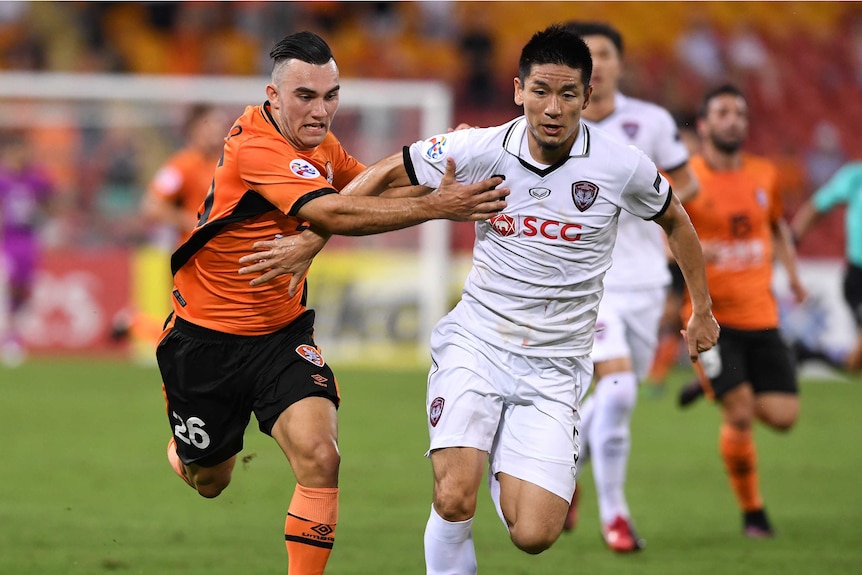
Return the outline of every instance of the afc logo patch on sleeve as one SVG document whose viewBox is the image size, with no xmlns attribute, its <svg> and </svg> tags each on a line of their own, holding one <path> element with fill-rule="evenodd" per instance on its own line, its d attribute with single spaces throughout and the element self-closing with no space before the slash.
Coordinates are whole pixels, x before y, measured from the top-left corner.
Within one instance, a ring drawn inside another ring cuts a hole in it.
<svg viewBox="0 0 862 575">
<path fill-rule="evenodd" d="M 309 362 L 318 367 L 322 367 L 324 364 L 324 359 L 318 350 L 312 346 L 307 344 L 303 344 L 298 346 L 295 351 L 304 359 Z"/>
<path fill-rule="evenodd" d="M 290 168 L 293 173 L 303 178 L 310 179 L 315 178 L 320 176 L 319 171 L 307 161 L 300 159 L 295 159 L 290 162 Z"/>
<path fill-rule="evenodd" d="M 438 162 L 446 157 L 449 139 L 443 135 L 439 135 L 426 140 L 423 145 L 423 156 L 427 159 L 433 162 Z"/>
</svg>

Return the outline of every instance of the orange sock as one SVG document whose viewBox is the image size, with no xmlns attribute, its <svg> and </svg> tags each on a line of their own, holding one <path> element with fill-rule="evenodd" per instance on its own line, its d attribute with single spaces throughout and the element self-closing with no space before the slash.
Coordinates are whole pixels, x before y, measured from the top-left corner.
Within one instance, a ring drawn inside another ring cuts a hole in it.
<svg viewBox="0 0 862 575">
<path fill-rule="evenodd" d="M 680 339 L 677 333 L 660 336 L 658 348 L 649 375 L 650 380 L 656 382 L 663 382 L 667 376 L 671 368 L 677 363 L 680 353 Z"/>
<path fill-rule="evenodd" d="M 334 543 L 334 536 L 338 512 L 338 488 L 308 488 L 297 484 L 289 508 L 285 523 L 285 538 L 288 557 L 288 575 L 322 575 L 324 571 Z"/>
<path fill-rule="evenodd" d="M 726 423 L 722 423 L 720 431 L 719 447 L 731 485 L 742 511 L 746 512 L 753 511 L 763 508 L 763 502 L 760 494 L 756 450 L 753 439 L 753 431 L 749 429 L 742 431 Z"/>
</svg>

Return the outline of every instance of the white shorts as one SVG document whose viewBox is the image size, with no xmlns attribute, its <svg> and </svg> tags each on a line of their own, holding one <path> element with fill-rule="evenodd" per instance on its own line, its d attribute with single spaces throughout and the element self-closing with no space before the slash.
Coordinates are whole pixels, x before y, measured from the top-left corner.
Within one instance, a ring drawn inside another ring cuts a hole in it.
<svg viewBox="0 0 862 575">
<path fill-rule="evenodd" d="M 659 339 L 659 327 L 665 305 L 667 289 L 663 287 L 626 291 L 605 291 L 599 306 L 592 356 L 593 361 L 597 362 L 626 357 L 631 358 L 635 374 L 640 382 L 646 377 L 653 363 Z"/>
<path fill-rule="evenodd" d="M 472 447 L 489 453 L 490 473 L 502 472 L 539 486 L 570 502 L 573 494 L 579 445 L 577 440 L 578 404 L 581 392 L 587 390 L 592 378 L 592 361 L 588 356 L 577 358 L 548 358 L 521 356 L 496 348 L 474 338 L 447 316 L 436 325 L 431 337 L 432 366 L 429 375 L 426 401 L 431 451 L 448 447 Z"/>
</svg>

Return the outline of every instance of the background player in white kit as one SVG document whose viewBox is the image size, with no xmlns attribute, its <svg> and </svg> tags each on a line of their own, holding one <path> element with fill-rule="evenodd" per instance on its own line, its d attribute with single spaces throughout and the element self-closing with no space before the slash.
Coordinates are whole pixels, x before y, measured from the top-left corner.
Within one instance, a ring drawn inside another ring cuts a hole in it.
<svg viewBox="0 0 862 575">
<path fill-rule="evenodd" d="M 592 341 L 604 273 L 609 267 L 621 209 L 655 221 L 665 230 L 670 247 L 683 272 L 695 306 L 687 327 L 689 355 L 693 360 L 717 341 L 719 328 L 712 315 L 700 245 L 688 216 L 655 165 L 639 150 L 619 143 L 599 130 L 591 131 L 579 121 L 588 100 L 592 63 L 587 45 L 576 35 L 557 24 L 535 34 L 522 51 L 515 85 L 515 103 L 523 106 L 525 115 L 499 127 L 453 131 L 418 142 L 365 170 L 365 177 L 400 180 L 408 176 L 412 185 L 433 188 L 440 183 L 448 163 L 454 159 L 458 181 L 473 181 L 491 174 L 503 175 L 510 190 L 505 211 L 477 225 L 472 267 L 457 307 L 437 324 L 431 337 L 432 359 L 426 403 L 434 481 L 433 502 L 424 537 L 427 574 L 472 574 L 478 572 L 471 527 L 480 483 L 487 467 L 493 500 L 515 546 L 531 554 L 543 552 L 559 537 L 576 482 L 578 402 L 592 380 Z M 307 253 L 277 241 L 255 244 L 271 274 L 302 270 Z"/>
<path fill-rule="evenodd" d="M 648 373 L 657 349 L 660 323 L 670 282 L 664 236 L 656 226 L 624 211 L 619 218 L 617 240 L 612 253 L 613 264 L 604 277 L 604 296 L 599 308 L 593 352 L 596 386 L 582 404 L 580 435 L 582 447 L 580 462 L 591 461 L 597 494 L 602 533 L 608 548 L 618 552 L 634 551 L 644 546 L 633 528 L 624 490 L 630 447 L 630 423 L 638 393 L 638 384 Z M 584 124 L 602 129 L 619 142 L 635 146 L 645 153 L 671 180 L 675 194 L 683 203 L 696 195 L 699 183 L 688 165 L 688 153 L 670 113 L 657 105 L 625 96 L 618 91 L 622 71 L 623 41 L 619 32 L 608 24 L 573 21 L 566 24 L 568 29 L 582 37 L 590 49 L 593 62 L 590 104 L 582 114 Z M 565 522 L 566 531 L 574 528 L 577 518 L 577 499 L 575 495 Z"/>
</svg>

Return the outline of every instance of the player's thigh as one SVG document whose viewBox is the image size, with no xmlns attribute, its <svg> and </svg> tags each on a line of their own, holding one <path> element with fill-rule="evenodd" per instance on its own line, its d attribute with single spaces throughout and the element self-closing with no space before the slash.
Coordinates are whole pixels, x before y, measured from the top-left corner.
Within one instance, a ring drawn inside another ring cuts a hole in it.
<svg viewBox="0 0 862 575">
<path fill-rule="evenodd" d="M 539 486 L 501 472 L 497 476 L 500 486 L 500 504 L 508 523 L 520 531 L 528 533 L 544 534 L 546 538 L 555 539 L 561 531 L 563 523 L 569 507 L 569 502 L 558 495 Z"/>
<path fill-rule="evenodd" d="M 798 417 L 800 409 L 800 403 L 798 394 L 783 392 L 767 392 L 757 394 L 755 403 L 756 417 L 767 425 L 779 431 L 786 431 L 792 428 Z"/>
<path fill-rule="evenodd" d="M 629 295 L 630 308 L 625 317 L 627 328 L 627 336 L 633 369 L 639 381 L 643 380 L 647 375 L 654 360 L 659 340 L 659 330 L 662 319 L 664 305 L 667 295 L 667 289 L 660 287 L 634 291 Z"/>
<path fill-rule="evenodd" d="M 663 286 L 649 289 L 622 291 L 606 291 L 599 308 L 592 357 L 597 364 L 612 364 L 619 366 L 618 359 L 625 358 L 630 361 L 625 367 L 634 371 L 639 380 L 645 377 L 652 363 L 658 343 L 659 329 L 665 302 L 667 290 Z M 599 365 L 596 373 L 601 376 L 611 372 Z M 610 368 L 619 372 L 618 367 Z"/>
<path fill-rule="evenodd" d="M 727 393 L 743 384 L 748 384 L 750 379 L 746 348 L 749 343 L 744 331 L 723 327 L 717 344 L 711 349 L 701 354 L 700 362 L 704 375 L 708 380 L 716 399 L 722 399 Z"/>
<path fill-rule="evenodd" d="M 503 408 L 503 395 L 506 389 L 511 387 L 511 376 L 499 364 L 505 361 L 505 356 L 499 351 L 473 338 L 448 318 L 444 318 L 435 328 L 431 338 L 431 350 L 432 364 L 429 374 L 426 398 L 426 409 L 431 450 L 449 447 L 470 447 L 486 452 L 490 451 L 498 426 Z"/>
<path fill-rule="evenodd" d="M 574 492 L 574 481 L 579 450 L 577 427 L 579 422 L 578 399 L 580 389 L 587 386 L 592 376 L 592 363 L 590 358 L 529 358 L 520 356 L 510 362 L 509 368 L 517 378 L 517 386 L 506 402 L 499 431 L 490 455 L 490 467 L 493 474 L 503 473 L 539 487 L 569 502 Z"/>
</svg>

